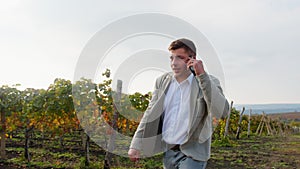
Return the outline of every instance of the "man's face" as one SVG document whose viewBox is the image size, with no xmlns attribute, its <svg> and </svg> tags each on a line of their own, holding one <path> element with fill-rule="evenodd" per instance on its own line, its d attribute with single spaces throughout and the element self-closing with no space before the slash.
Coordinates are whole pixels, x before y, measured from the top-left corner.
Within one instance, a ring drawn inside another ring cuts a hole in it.
<svg viewBox="0 0 300 169">
<path fill-rule="evenodd" d="M 170 60 L 171 66 L 171 67 L 174 73 L 175 78 L 178 77 L 185 77 L 191 73 L 187 67 L 187 63 L 190 58 L 188 52 L 186 52 L 184 48 L 180 48 L 178 49 L 169 51 L 171 52 Z"/>
</svg>

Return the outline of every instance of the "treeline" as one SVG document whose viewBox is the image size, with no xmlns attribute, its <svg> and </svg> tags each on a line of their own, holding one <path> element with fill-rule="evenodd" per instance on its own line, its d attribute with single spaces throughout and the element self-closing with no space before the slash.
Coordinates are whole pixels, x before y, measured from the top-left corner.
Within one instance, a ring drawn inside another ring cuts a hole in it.
<svg viewBox="0 0 300 169">
<path fill-rule="evenodd" d="M 104 123 L 113 126 L 114 111 L 122 112 L 116 119 L 116 130 L 127 135 L 132 136 L 139 123 L 138 123 L 148 105 L 152 93 L 144 94 L 136 93 L 132 95 L 121 94 L 120 100 L 121 104 L 115 105 L 115 98 L 116 92 L 113 91 L 111 86 L 110 71 L 106 70 L 102 75 L 107 78 L 100 84 L 93 83 L 90 79 L 81 79 L 73 83 L 69 80 L 61 79 L 55 79 L 53 83 L 46 89 L 40 89 L 28 88 L 22 91 L 17 89 L 18 86 L 9 86 L 5 85 L 0 87 L 0 101 L 1 123 L 0 127 L 1 147 L 1 158 L 5 160 L 6 156 L 5 151 L 7 138 L 13 138 L 16 131 L 23 131 L 25 139 L 24 152 L 24 158 L 30 161 L 29 145 L 32 132 L 41 133 L 53 138 L 57 137 L 61 138 L 61 143 L 63 143 L 63 136 L 71 133 L 75 131 L 82 131 L 82 145 L 88 145 L 89 137 L 87 133 L 91 132 Z M 112 132 L 112 128 L 106 126 L 105 133 L 109 136 Z M 86 153 L 88 153 L 88 147 L 86 147 Z"/>
<path fill-rule="evenodd" d="M 5 159 L 6 156 L 5 151 L 6 144 L 5 140 L 8 138 L 13 138 L 16 132 L 24 131 L 24 156 L 26 160 L 30 161 L 30 154 L 29 150 L 30 140 L 32 133 L 39 133 L 45 140 L 45 137 L 55 138 L 59 138 L 61 147 L 63 146 L 64 136 L 79 131 L 81 132 L 81 144 L 85 152 L 85 161 L 89 164 L 89 148 L 90 134 L 98 130 L 106 130 L 98 133 L 104 133 L 105 137 L 112 135 L 115 130 L 127 136 L 132 136 L 136 129 L 143 114 L 147 107 L 152 96 L 150 92 L 146 94 L 136 93 L 132 95 L 127 95 L 113 91 L 111 86 L 110 71 L 106 70 L 102 75 L 106 78 L 102 83 L 97 84 L 88 79 L 83 78 L 73 83 L 69 80 L 61 79 L 55 79 L 53 83 L 46 89 L 40 89 L 28 88 L 22 91 L 17 89 L 18 86 L 9 86 L 5 85 L 0 87 L 0 103 L 1 123 L 0 127 L 1 147 L 1 158 Z M 223 140 L 238 139 L 241 137 L 249 137 L 252 135 L 285 135 L 291 131 L 289 126 L 278 119 L 276 120 L 269 118 L 266 114 L 251 116 L 252 114 L 244 115 L 245 109 L 239 111 L 232 107 L 233 102 L 227 118 L 213 121 L 214 126 L 213 141 Z"/>
</svg>

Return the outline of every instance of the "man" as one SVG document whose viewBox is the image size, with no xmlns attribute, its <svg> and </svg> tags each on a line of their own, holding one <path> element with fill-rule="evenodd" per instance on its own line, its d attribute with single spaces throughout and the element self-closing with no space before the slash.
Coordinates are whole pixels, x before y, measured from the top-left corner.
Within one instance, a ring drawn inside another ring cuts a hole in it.
<svg viewBox="0 0 300 169">
<path fill-rule="evenodd" d="M 184 38 L 173 41 L 168 48 L 171 54 L 170 59 L 172 73 L 167 73 L 157 78 L 152 98 L 146 111 L 145 112 L 131 143 L 128 153 L 129 157 L 133 161 L 137 160 L 141 155 L 148 156 L 161 152 L 165 152 L 163 162 L 164 168 L 169 169 L 198 169 L 205 168 L 210 155 L 210 151 L 212 128 L 212 116 L 219 118 L 228 114 L 229 105 L 223 94 L 219 81 L 215 77 L 208 75 L 205 71 L 202 61 L 196 59 L 196 47 L 192 41 Z M 193 70 L 195 75 L 190 72 Z"/>
</svg>

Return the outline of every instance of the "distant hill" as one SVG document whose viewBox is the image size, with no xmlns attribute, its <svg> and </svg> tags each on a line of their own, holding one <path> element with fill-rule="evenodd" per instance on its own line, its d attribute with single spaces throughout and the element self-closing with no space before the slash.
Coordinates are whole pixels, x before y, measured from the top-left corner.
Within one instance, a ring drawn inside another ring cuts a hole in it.
<svg viewBox="0 0 300 169">
<path fill-rule="evenodd" d="M 300 104 L 237 104 L 233 106 L 238 110 L 242 110 L 243 107 L 245 107 L 245 114 L 248 114 L 250 109 L 252 109 L 252 114 L 262 114 L 262 112 L 265 112 L 267 114 L 286 113 L 293 112 L 300 112 Z"/>
<path fill-rule="evenodd" d="M 267 115 L 273 119 L 277 119 L 279 118 L 284 121 L 292 121 L 292 120 L 296 121 L 300 121 L 300 112 L 286 112 L 288 113 L 283 113 L 269 114 Z"/>
</svg>

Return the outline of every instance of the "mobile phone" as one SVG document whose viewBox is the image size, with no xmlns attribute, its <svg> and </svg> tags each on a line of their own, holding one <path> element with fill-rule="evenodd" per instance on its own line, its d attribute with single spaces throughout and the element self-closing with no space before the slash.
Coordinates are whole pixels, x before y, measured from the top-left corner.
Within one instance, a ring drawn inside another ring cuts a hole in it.
<svg viewBox="0 0 300 169">
<path fill-rule="evenodd" d="M 191 65 L 189 68 L 191 72 L 192 72 L 195 77 L 196 75 L 196 74 L 194 69 Z M 190 58 L 192 58 L 192 55 L 189 55 Z"/>
</svg>

